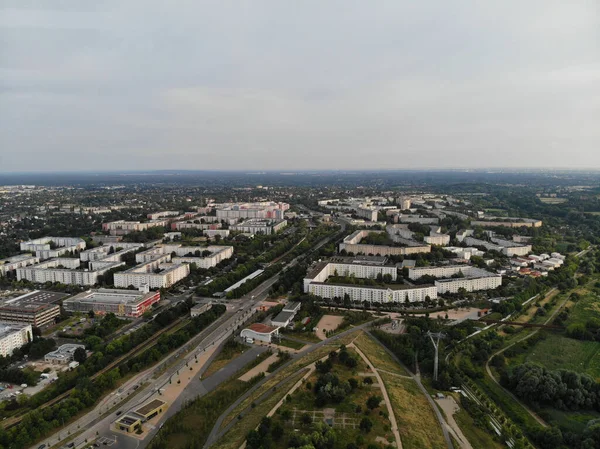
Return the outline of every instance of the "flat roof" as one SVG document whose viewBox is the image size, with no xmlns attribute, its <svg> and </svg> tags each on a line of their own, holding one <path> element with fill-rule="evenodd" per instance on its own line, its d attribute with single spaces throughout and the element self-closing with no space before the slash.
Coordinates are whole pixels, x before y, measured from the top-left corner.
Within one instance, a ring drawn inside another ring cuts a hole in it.
<svg viewBox="0 0 600 449">
<path fill-rule="evenodd" d="M 125 425 L 130 426 L 135 423 L 141 420 L 139 418 L 126 415 L 117 420 L 117 422 Z"/>
<path fill-rule="evenodd" d="M 135 413 L 137 413 L 143 416 L 145 416 L 149 414 L 155 410 L 156 409 L 166 404 L 166 402 L 158 399 L 155 399 L 135 410 Z"/>
<path fill-rule="evenodd" d="M 245 329 L 248 329 L 258 333 L 269 334 L 277 330 L 279 328 L 271 326 L 270 326 L 260 323 L 254 323 L 249 326 Z"/>
<path fill-rule="evenodd" d="M 20 331 L 24 328 L 30 326 L 30 324 L 16 324 L 12 323 L 0 322 L 0 339 L 12 334 Z"/>
<path fill-rule="evenodd" d="M 285 305 L 283 309 L 283 311 L 294 310 L 301 306 L 301 303 L 297 301 L 293 301 L 295 302 L 290 302 Z"/>
<path fill-rule="evenodd" d="M 156 294 L 156 292 L 145 293 L 139 291 L 120 289 L 99 289 L 97 290 L 93 290 L 81 293 L 67 300 L 69 302 L 73 302 L 75 301 L 87 303 L 125 304 L 140 302 Z"/>
<path fill-rule="evenodd" d="M 7 310 L 5 309 L 18 310 L 35 311 L 49 306 L 68 296 L 68 295 L 64 293 L 44 291 L 37 290 L 23 295 L 16 298 L 6 300 L 0 303 L 0 310 Z"/>
<path fill-rule="evenodd" d="M 433 287 L 435 286 L 432 284 L 411 285 L 403 284 L 396 284 L 374 285 L 369 285 L 347 284 L 340 283 L 320 282 L 313 282 L 313 284 L 322 285 L 340 286 L 349 287 L 361 288 L 365 289 L 392 290 L 408 290 L 419 289 Z"/>
<path fill-rule="evenodd" d="M 283 322 L 287 321 L 292 318 L 295 314 L 295 312 L 281 311 L 277 316 L 272 319 L 272 322 Z"/>
<path fill-rule="evenodd" d="M 12 263 L 30 259 L 36 257 L 36 256 L 30 253 L 24 253 L 26 254 L 21 254 L 14 256 L 9 257 L 4 259 L 0 259 L 0 265 Z"/>
</svg>

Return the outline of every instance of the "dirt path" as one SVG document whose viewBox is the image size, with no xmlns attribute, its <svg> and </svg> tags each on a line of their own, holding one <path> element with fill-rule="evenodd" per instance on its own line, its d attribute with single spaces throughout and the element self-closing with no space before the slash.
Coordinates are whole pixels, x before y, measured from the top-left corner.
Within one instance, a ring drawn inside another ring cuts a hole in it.
<svg viewBox="0 0 600 449">
<path fill-rule="evenodd" d="M 240 380 L 246 382 L 253 378 L 255 376 L 266 371 L 270 364 L 274 363 L 278 358 L 277 354 L 273 354 L 249 371 L 248 371 L 238 378 Z"/>
<path fill-rule="evenodd" d="M 385 385 L 381 377 L 378 372 L 367 357 L 363 354 L 361 350 L 352 343 L 348 346 L 353 348 L 360 356 L 375 375 L 376 378 L 381 390 L 383 398 L 387 408 L 388 414 L 391 424 L 391 429 L 395 437 L 396 441 L 396 445 L 398 449 L 403 449 L 401 438 L 400 436 L 396 419 Z"/>
<path fill-rule="evenodd" d="M 539 327 L 532 332 L 524 337 L 507 346 L 492 354 L 486 362 L 486 371 L 488 375 L 492 380 L 495 383 L 508 395 L 512 398 L 524 408 L 542 427 L 548 427 L 548 424 L 538 415 L 526 405 L 517 398 L 514 394 L 503 387 L 494 376 L 490 368 L 489 363 L 494 357 L 501 354 L 516 344 L 530 338 L 539 332 Z M 557 314 L 565 305 L 570 299 L 566 298 L 543 323 L 547 324 L 551 322 Z M 554 289 L 551 293 L 552 296 L 559 291 Z"/>
<path fill-rule="evenodd" d="M 324 315 L 319 321 L 316 327 L 317 327 L 316 335 L 321 341 L 326 339 L 325 331 L 329 331 L 337 329 L 343 321 L 343 316 L 329 315 Z"/>
<path fill-rule="evenodd" d="M 472 445 L 464 435 L 452 415 L 460 410 L 458 405 L 452 396 L 448 396 L 443 399 L 436 399 L 437 403 L 443 411 L 445 415 L 448 429 L 456 439 L 462 449 L 473 449 Z"/>
</svg>

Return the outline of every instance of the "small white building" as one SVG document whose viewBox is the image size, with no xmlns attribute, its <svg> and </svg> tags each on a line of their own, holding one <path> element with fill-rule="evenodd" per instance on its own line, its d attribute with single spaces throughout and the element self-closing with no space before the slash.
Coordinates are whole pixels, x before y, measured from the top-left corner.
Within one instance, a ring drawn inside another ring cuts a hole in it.
<svg viewBox="0 0 600 449">
<path fill-rule="evenodd" d="M 259 323 L 254 323 L 249 326 L 241 331 L 240 336 L 245 339 L 257 340 L 268 343 L 272 343 L 273 336 L 277 337 L 279 334 L 279 328 Z"/>
</svg>

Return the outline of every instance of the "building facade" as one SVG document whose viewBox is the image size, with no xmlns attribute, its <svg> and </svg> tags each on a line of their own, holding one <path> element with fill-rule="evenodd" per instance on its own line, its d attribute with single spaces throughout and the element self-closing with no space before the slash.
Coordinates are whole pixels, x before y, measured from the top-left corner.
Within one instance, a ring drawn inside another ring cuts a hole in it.
<svg viewBox="0 0 600 449">
<path fill-rule="evenodd" d="M 15 350 L 32 341 L 33 336 L 31 324 L 17 324 L 2 322 L 0 322 L 0 356 L 7 357 L 11 355 Z"/>
<path fill-rule="evenodd" d="M 92 311 L 98 314 L 114 313 L 115 315 L 123 317 L 136 318 L 140 317 L 156 303 L 160 301 L 160 291 L 151 292 L 111 289 L 98 289 L 84 292 L 63 301 L 63 306 L 66 311 L 71 312 L 87 312 Z"/>
</svg>

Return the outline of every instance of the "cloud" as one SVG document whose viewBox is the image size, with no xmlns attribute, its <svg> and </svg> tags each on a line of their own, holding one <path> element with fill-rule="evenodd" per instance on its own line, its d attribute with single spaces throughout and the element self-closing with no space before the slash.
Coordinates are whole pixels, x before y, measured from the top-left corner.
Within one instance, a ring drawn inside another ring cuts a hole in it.
<svg viewBox="0 0 600 449">
<path fill-rule="evenodd" d="M 100 2 L 63 1 L 50 10 L 46 2 L 13 2 L 0 17 L 0 171 L 35 169 L 81 169 L 92 159 L 97 169 L 206 168 L 217 169 L 378 168 L 523 166 L 600 167 L 600 17 L 596 0 L 482 2 L 475 0 L 414 2 L 408 1 L 309 1 L 292 3 L 274 1 L 108 1 Z"/>
</svg>

